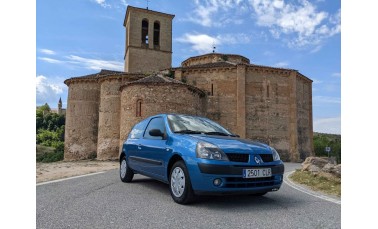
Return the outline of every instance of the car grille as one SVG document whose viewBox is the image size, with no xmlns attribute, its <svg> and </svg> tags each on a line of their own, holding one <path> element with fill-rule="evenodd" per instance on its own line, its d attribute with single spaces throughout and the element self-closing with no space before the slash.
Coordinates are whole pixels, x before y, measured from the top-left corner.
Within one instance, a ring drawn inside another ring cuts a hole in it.
<svg viewBox="0 0 378 229">
<path fill-rule="evenodd" d="M 245 178 L 233 177 L 225 178 L 225 184 L 221 187 L 228 188 L 249 188 L 258 187 L 273 186 L 274 184 L 274 176 L 270 177 L 256 178 Z"/>
<path fill-rule="evenodd" d="M 259 155 L 263 161 L 264 162 L 272 162 L 273 160 L 273 155 L 271 154 L 261 154 Z"/>
<path fill-rule="evenodd" d="M 227 156 L 230 161 L 237 162 L 248 162 L 249 160 L 249 154 L 232 153 L 226 153 Z"/>
</svg>

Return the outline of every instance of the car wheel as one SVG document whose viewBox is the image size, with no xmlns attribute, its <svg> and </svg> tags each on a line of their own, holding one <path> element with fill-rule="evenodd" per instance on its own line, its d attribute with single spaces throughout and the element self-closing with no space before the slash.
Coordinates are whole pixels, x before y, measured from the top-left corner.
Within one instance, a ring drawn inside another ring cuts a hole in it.
<svg viewBox="0 0 378 229">
<path fill-rule="evenodd" d="M 172 167 L 170 173 L 170 177 L 169 181 L 170 191 L 172 197 L 175 202 L 181 204 L 188 204 L 194 200 L 194 192 L 193 192 L 190 180 L 189 174 L 186 167 L 184 162 L 182 161 L 177 161 Z"/>
<path fill-rule="evenodd" d="M 132 181 L 134 174 L 133 170 L 128 166 L 126 159 L 126 157 L 123 157 L 120 163 L 120 177 L 122 181 L 127 183 Z"/>
</svg>

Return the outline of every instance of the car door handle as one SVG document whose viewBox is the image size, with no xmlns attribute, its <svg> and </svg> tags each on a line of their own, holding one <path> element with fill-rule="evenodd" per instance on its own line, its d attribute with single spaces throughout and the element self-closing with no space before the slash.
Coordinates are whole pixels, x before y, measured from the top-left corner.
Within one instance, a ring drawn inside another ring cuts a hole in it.
<svg viewBox="0 0 378 229">
<path fill-rule="evenodd" d="M 137 147 L 140 151 L 141 149 L 141 145 L 140 143 Z"/>
</svg>

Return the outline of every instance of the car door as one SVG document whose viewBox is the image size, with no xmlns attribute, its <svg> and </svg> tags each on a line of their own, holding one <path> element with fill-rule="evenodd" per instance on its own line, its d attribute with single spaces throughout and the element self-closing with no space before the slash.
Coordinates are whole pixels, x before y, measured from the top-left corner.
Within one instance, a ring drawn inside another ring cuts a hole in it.
<svg viewBox="0 0 378 229">
<path fill-rule="evenodd" d="M 135 156 L 136 158 L 138 157 L 140 152 L 139 152 L 141 141 L 143 138 L 144 131 L 148 122 L 148 120 L 144 120 L 134 126 L 129 135 L 127 141 L 126 148 L 128 159 L 129 166 L 134 170 L 138 171 L 142 170 L 142 166 L 140 161 L 136 160 L 134 160 Z"/>
<path fill-rule="evenodd" d="M 166 133 L 165 122 L 163 117 L 156 117 L 151 119 L 147 126 L 143 136 L 143 138 L 140 142 L 139 148 L 139 152 L 141 164 L 144 172 L 159 179 L 164 180 L 165 174 L 165 169 L 166 159 L 171 152 L 167 148 L 166 141 L 167 143 L 166 137 Z M 165 137 L 157 136 L 151 136 L 149 132 L 153 129 L 157 129 L 164 133 Z"/>
</svg>

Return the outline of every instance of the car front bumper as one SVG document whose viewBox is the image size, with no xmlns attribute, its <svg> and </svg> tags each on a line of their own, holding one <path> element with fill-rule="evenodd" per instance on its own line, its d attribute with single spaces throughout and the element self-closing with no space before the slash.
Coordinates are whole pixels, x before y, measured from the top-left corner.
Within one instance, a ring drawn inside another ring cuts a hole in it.
<svg viewBox="0 0 378 229">
<path fill-rule="evenodd" d="M 272 165 L 251 166 L 218 164 L 214 164 L 197 162 L 189 166 L 190 176 L 194 192 L 198 195 L 202 195 L 233 194 L 249 194 L 276 191 L 281 187 L 283 180 L 284 166 L 282 162 L 278 164 Z M 272 173 L 272 177 L 252 178 L 243 178 L 243 169 L 258 169 L 260 168 L 271 168 Z M 221 179 L 221 185 L 214 185 L 214 179 Z"/>
</svg>

